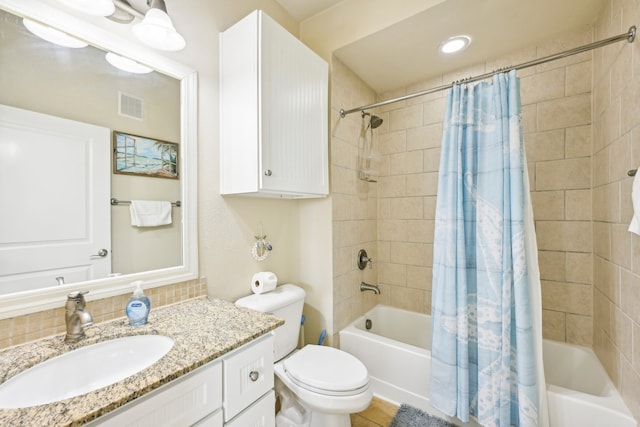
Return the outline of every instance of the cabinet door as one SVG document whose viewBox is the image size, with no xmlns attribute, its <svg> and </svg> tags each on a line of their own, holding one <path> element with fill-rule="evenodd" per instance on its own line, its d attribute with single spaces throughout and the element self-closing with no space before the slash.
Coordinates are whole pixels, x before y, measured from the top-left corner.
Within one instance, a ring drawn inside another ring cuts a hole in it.
<svg viewBox="0 0 640 427">
<path fill-rule="evenodd" d="M 195 424 L 194 423 L 194 427 L 223 427 L 223 412 L 220 408 L 220 410 L 208 416 L 204 419 Z"/>
<path fill-rule="evenodd" d="M 255 403 L 229 422 L 225 424 L 225 427 L 275 427 L 275 392 L 271 389 L 268 393 Z"/>
<path fill-rule="evenodd" d="M 223 358 L 224 385 L 223 404 L 225 421 L 229 421 L 244 409 L 249 406 L 274 386 L 273 355 L 273 338 L 270 334 L 264 337 L 244 346 L 238 351 Z"/>
<path fill-rule="evenodd" d="M 266 191 L 289 193 L 324 195 L 328 194 L 328 66 L 326 62 L 263 12 L 262 16 L 261 65 L 261 108 L 262 138 L 260 174 L 261 188 Z"/>
</svg>

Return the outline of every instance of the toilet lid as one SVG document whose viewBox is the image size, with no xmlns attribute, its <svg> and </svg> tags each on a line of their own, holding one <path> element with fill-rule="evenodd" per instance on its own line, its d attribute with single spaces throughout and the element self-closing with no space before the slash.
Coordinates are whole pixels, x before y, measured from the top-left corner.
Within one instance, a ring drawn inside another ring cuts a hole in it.
<svg viewBox="0 0 640 427">
<path fill-rule="evenodd" d="M 308 345 L 285 360 L 283 365 L 287 375 L 299 383 L 321 390 L 341 392 L 355 390 L 367 385 L 369 379 L 367 369 L 361 361 L 349 353 L 331 347 L 316 345 Z"/>
</svg>

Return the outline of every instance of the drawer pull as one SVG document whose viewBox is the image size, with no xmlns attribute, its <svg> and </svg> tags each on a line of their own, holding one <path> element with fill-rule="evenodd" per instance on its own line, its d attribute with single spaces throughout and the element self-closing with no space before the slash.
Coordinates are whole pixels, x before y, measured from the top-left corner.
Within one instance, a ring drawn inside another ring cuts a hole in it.
<svg viewBox="0 0 640 427">
<path fill-rule="evenodd" d="M 259 376 L 259 372 L 255 371 L 251 371 L 249 375 L 250 379 L 254 382 L 258 380 Z"/>
</svg>

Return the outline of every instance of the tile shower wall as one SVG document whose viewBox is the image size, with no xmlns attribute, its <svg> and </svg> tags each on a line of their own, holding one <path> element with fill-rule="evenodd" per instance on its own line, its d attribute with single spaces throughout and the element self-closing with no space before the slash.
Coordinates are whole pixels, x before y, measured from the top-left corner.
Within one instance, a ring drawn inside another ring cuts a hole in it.
<svg viewBox="0 0 640 427">
<path fill-rule="evenodd" d="M 548 338 L 590 346 L 592 335 L 592 319 L 591 152 L 591 52 L 520 71 L 523 110 L 523 127 L 538 240 L 542 286 L 544 335 Z M 442 130 L 447 91 L 443 91 L 384 107 L 381 114 L 388 126 L 381 131 L 378 147 L 382 157 L 378 187 L 378 279 L 388 290 L 391 305 L 417 311 L 430 313 L 434 216 Z M 588 28 L 461 71 L 380 95 L 380 100 L 416 92 L 495 69 L 545 56 L 592 41 L 592 29 Z"/>
<path fill-rule="evenodd" d="M 374 284 L 378 283 L 377 224 L 377 185 L 359 180 L 357 168 L 362 119 L 359 114 L 352 114 L 341 120 L 338 111 L 346 106 L 364 105 L 375 101 L 375 92 L 338 60 L 335 56 L 332 61 L 331 80 L 332 89 L 331 103 L 332 107 L 331 116 L 331 194 L 333 209 L 332 225 L 333 231 L 333 259 L 334 343 L 338 343 L 337 336 L 338 332 L 354 319 L 379 302 L 384 302 L 389 296 L 385 289 L 378 297 L 371 292 L 359 292 L 359 286 L 362 281 Z M 373 267 L 360 271 L 355 263 L 359 249 L 365 249 L 370 257 L 374 259 Z"/>
<path fill-rule="evenodd" d="M 594 51 L 593 82 L 593 211 L 593 232 L 594 246 L 593 291 L 594 309 L 593 348 L 637 419 L 640 419 L 640 237 L 627 231 L 633 212 L 630 198 L 633 179 L 627 176 L 627 170 L 640 166 L 640 44 L 637 37 L 633 44 L 621 43 Z M 609 1 L 595 27 L 595 38 L 600 39 L 624 33 L 631 25 L 640 25 L 640 4 L 633 0 Z"/>
<path fill-rule="evenodd" d="M 0 349 L 54 335 L 66 332 L 65 320 L 65 308 L 61 307 L 21 316 L 0 320 Z M 152 309 L 186 300 L 207 294 L 207 287 L 204 281 L 194 280 L 145 290 L 145 294 L 150 297 Z M 111 320 L 125 316 L 124 309 L 131 294 L 126 294 L 87 302 L 87 309 L 92 315 L 95 323 Z"/>
</svg>

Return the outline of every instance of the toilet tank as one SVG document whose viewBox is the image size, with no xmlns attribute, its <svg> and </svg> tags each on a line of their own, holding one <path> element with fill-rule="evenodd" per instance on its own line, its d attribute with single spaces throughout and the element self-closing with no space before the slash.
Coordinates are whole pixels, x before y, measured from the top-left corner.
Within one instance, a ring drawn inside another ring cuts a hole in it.
<svg viewBox="0 0 640 427">
<path fill-rule="evenodd" d="M 285 323 L 274 331 L 274 360 L 278 361 L 294 350 L 297 346 L 298 341 L 305 294 L 303 289 L 292 284 L 285 284 L 277 287 L 273 291 L 260 294 L 253 294 L 235 301 L 237 306 L 249 308 L 260 312 L 272 314 L 285 320 Z"/>
</svg>

